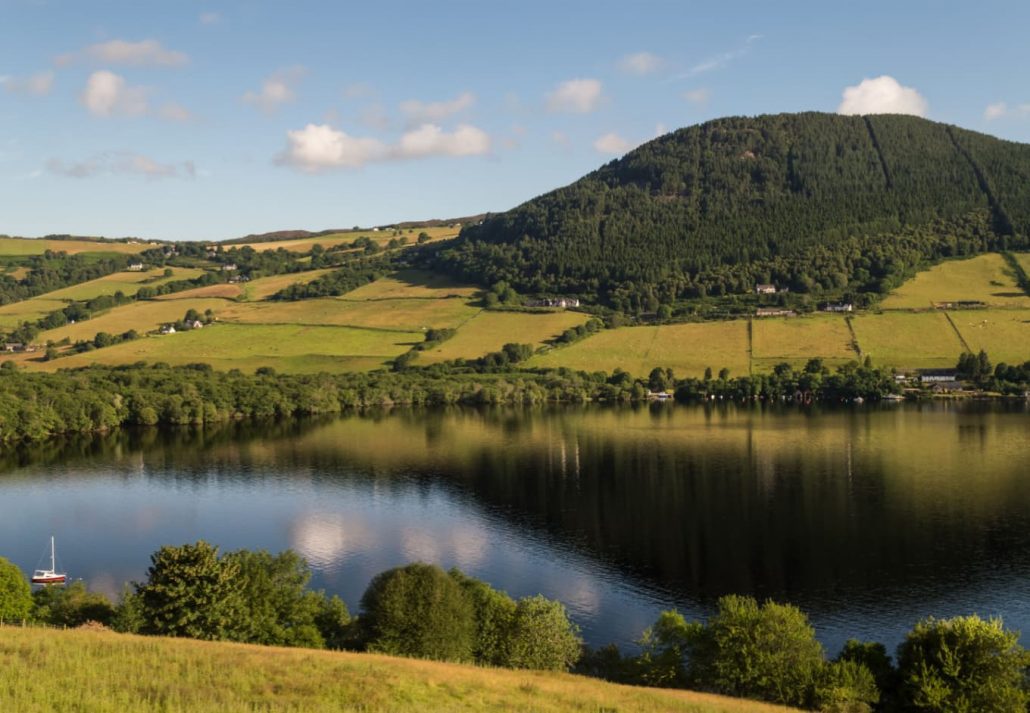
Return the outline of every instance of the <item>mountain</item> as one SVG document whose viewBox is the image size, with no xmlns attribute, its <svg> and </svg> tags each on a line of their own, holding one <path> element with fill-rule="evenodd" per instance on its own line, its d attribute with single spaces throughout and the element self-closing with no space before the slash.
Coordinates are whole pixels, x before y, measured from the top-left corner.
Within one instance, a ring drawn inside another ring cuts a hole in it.
<svg viewBox="0 0 1030 713">
<path fill-rule="evenodd" d="M 879 293 L 890 289 L 919 267 L 948 256 L 1030 246 L 1030 147 L 915 117 L 896 115 L 844 116 L 818 112 L 718 119 L 677 131 L 651 141 L 573 183 L 463 229 L 458 240 L 438 252 L 437 267 L 463 278 L 489 283 L 504 280 L 523 292 L 573 294 L 634 312 L 694 297 L 752 292 L 756 282 L 771 282 L 801 293 Z"/>
</svg>

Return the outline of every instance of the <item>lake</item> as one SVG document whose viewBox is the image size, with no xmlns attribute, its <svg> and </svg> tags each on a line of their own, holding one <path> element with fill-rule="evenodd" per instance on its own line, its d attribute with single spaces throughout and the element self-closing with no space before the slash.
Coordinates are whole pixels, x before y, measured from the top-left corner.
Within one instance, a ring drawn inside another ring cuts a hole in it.
<svg viewBox="0 0 1030 713">
<path fill-rule="evenodd" d="M 131 431 L 23 448 L 0 455 L 0 554 L 30 572 L 53 534 L 68 574 L 114 596 L 127 581 L 143 578 L 153 550 L 203 538 L 226 549 L 296 549 L 314 570 L 313 586 L 341 595 L 353 611 L 373 574 L 416 559 L 457 567 L 517 596 L 541 593 L 564 602 L 590 644 L 631 644 L 662 609 L 676 607 L 689 616 L 707 615 L 721 594 L 741 593 L 795 603 L 806 611 L 832 655 L 848 637 L 880 640 L 892 647 L 924 615 L 1001 615 L 1008 626 L 1030 632 L 1030 411 L 1025 404 L 937 403 L 810 410 L 662 404 L 636 407 L 575 406 L 516 409 L 397 410 L 327 419 L 156 432 Z"/>
</svg>

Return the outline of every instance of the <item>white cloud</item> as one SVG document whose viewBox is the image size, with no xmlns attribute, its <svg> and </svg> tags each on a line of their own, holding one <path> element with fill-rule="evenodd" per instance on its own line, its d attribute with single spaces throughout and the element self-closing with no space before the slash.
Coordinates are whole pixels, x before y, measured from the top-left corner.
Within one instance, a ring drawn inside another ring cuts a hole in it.
<svg viewBox="0 0 1030 713">
<path fill-rule="evenodd" d="M 645 75 L 650 74 L 662 68 L 663 62 L 661 58 L 649 52 L 640 52 L 627 55 L 621 58 L 618 64 L 620 70 L 626 74 Z"/>
<path fill-rule="evenodd" d="M 487 154 L 490 149 L 490 137 L 479 128 L 469 125 L 460 125 L 452 132 L 448 133 L 436 125 L 427 123 L 403 135 L 396 148 L 396 157 L 401 158 L 419 158 L 431 156 L 469 156 Z"/>
<path fill-rule="evenodd" d="M 464 92 L 453 100 L 424 103 L 418 100 L 408 100 L 400 104 L 400 110 L 407 118 L 410 125 L 417 125 L 430 122 L 438 122 L 470 108 L 475 102 L 475 96 L 470 92 Z"/>
<path fill-rule="evenodd" d="M 1026 103 L 1011 107 L 1005 102 L 999 102 L 988 105 L 984 112 L 984 118 L 989 121 L 1012 117 L 1019 118 L 1026 118 L 1030 117 L 1030 103 Z"/>
<path fill-rule="evenodd" d="M 198 18 L 201 25 L 213 25 L 219 23 L 221 20 L 221 15 L 217 12 L 209 12 L 201 12 Z"/>
<path fill-rule="evenodd" d="M 567 134 L 561 131 L 552 131 L 551 140 L 555 143 L 564 148 L 569 148 L 571 141 Z"/>
<path fill-rule="evenodd" d="M 55 174 L 75 178 L 86 178 L 104 174 L 123 174 L 140 175 L 153 180 L 164 178 L 194 178 L 197 173 L 193 161 L 185 161 L 177 163 L 161 163 L 142 154 L 122 151 L 113 151 L 99 154 L 80 162 L 66 163 L 58 159 L 50 159 L 46 165 L 47 170 Z"/>
<path fill-rule="evenodd" d="M 660 122 L 656 125 L 654 135 L 655 138 L 665 135 L 668 131 L 668 127 L 664 123 Z"/>
<path fill-rule="evenodd" d="M 599 137 L 593 144 L 594 148 L 599 152 L 604 154 L 621 155 L 634 148 L 635 144 L 625 139 L 616 133 L 612 132 Z"/>
<path fill-rule="evenodd" d="M 280 105 L 291 102 L 296 98 L 295 89 L 296 85 L 306 73 L 306 69 L 300 66 L 295 66 L 278 70 L 264 80 L 260 91 L 256 92 L 249 91 L 244 94 L 243 100 L 266 112 L 275 111 Z"/>
<path fill-rule="evenodd" d="M 49 94 L 52 89 L 55 75 L 53 71 L 42 71 L 24 78 L 8 77 L 4 77 L 0 78 L 0 82 L 7 91 L 14 93 L 31 95 L 36 96 L 43 96 Z"/>
<path fill-rule="evenodd" d="M 460 125 L 452 132 L 448 132 L 433 124 L 425 124 L 402 135 L 394 145 L 375 138 L 351 136 L 326 124 L 308 124 L 305 128 L 287 132 L 287 148 L 275 159 L 278 164 L 291 166 L 306 173 L 317 173 L 328 169 L 359 168 L 369 163 L 386 161 L 424 158 L 434 156 L 469 156 L 489 153 L 491 143 L 489 135 L 474 126 Z"/>
<path fill-rule="evenodd" d="M 55 63 L 60 66 L 83 60 L 90 60 L 105 64 L 118 64 L 136 66 L 160 66 L 171 67 L 186 65 L 190 60 L 185 53 L 168 49 L 156 40 L 150 39 L 137 42 L 115 39 L 107 42 L 91 45 L 80 52 L 61 55 L 55 58 Z"/>
<path fill-rule="evenodd" d="M 547 97 L 547 107 L 549 111 L 556 112 L 581 113 L 590 113 L 597 109 L 602 99 L 602 85 L 600 81 L 595 79 L 574 79 L 559 84 Z"/>
<path fill-rule="evenodd" d="M 106 70 L 101 70 L 90 74 L 80 99 L 91 114 L 104 117 L 119 115 L 126 116 L 138 116 L 148 112 L 147 89 L 127 85 L 123 77 Z"/>
<path fill-rule="evenodd" d="M 842 101 L 837 110 L 841 114 L 906 114 L 920 116 L 926 116 L 928 108 L 927 100 L 914 88 L 902 86 L 894 77 L 885 75 L 875 78 L 865 79 L 857 85 L 846 87 L 843 92 Z"/>
<path fill-rule="evenodd" d="M 690 90 L 683 93 L 683 98 L 692 104 L 698 107 L 703 107 L 707 105 L 711 97 L 711 93 L 709 89 L 705 88 L 697 88 L 699 89 Z"/>
</svg>

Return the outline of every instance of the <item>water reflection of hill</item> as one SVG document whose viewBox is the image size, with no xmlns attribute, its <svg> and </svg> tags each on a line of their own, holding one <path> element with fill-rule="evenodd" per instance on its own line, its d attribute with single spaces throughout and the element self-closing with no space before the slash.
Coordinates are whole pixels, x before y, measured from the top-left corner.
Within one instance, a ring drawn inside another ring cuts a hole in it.
<svg viewBox="0 0 1030 713">
<path fill-rule="evenodd" d="M 336 481 L 371 481 L 384 489 L 446 486 L 519 526 L 528 526 L 663 590 L 701 602 L 730 591 L 781 597 L 829 612 L 842 601 L 928 599 L 947 603 L 964 591 L 1030 573 L 1030 487 L 1024 461 L 1030 435 L 1025 409 L 937 406 L 812 412 L 667 407 L 406 411 L 301 423 L 243 425 L 165 433 L 149 431 L 78 440 L 8 456 L 4 470 L 40 460 L 80 465 L 144 459 L 158 478 L 199 479 L 289 477 L 329 485 Z"/>
</svg>

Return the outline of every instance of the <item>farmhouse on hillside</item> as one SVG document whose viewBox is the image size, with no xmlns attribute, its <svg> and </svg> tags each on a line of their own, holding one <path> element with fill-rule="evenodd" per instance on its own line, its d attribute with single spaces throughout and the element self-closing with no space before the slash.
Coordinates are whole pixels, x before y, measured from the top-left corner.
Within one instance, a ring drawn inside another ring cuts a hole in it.
<svg viewBox="0 0 1030 713">
<path fill-rule="evenodd" d="M 827 303 L 823 308 L 823 312 L 844 313 L 849 313 L 854 311 L 854 305 L 850 302 L 840 302 L 838 303 Z"/>
<path fill-rule="evenodd" d="M 560 297 L 558 298 L 545 298 L 529 302 L 527 306 L 536 307 L 576 308 L 580 307 L 580 302 L 578 298 Z"/>
<path fill-rule="evenodd" d="M 144 266 L 142 262 L 133 262 L 128 265 L 127 270 L 137 272 L 144 270 Z"/>
<path fill-rule="evenodd" d="M 161 327 L 160 333 L 164 335 L 171 334 L 175 334 L 176 332 L 174 325 L 168 324 Z"/>
<path fill-rule="evenodd" d="M 922 369 L 918 371 L 919 379 L 921 383 L 932 383 L 957 382 L 959 377 L 956 369 Z"/>
<path fill-rule="evenodd" d="M 755 292 L 760 295 L 767 294 L 773 294 L 777 293 L 777 287 L 773 284 L 764 284 L 760 283 L 755 285 Z"/>
</svg>

